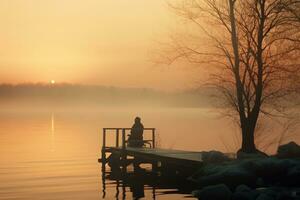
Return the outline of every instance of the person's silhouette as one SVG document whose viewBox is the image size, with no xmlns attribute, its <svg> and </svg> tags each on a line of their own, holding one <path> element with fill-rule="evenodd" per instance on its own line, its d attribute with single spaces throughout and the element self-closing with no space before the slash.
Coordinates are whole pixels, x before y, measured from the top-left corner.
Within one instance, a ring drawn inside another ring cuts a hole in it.
<svg viewBox="0 0 300 200">
<path fill-rule="evenodd" d="M 142 123 L 141 122 L 141 118 L 136 116 L 135 121 L 131 129 L 131 132 L 128 139 L 128 146 L 135 147 L 142 147 L 143 145 L 143 133 L 144 127 Z"/>
</svg>

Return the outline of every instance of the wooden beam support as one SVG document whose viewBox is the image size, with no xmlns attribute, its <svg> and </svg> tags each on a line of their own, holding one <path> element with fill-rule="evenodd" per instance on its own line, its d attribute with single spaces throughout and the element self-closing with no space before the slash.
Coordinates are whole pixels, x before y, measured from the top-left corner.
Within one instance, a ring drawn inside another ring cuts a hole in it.
<svg viewBox="0 0 300 200">
<path fill-rule="evenodd" d="M 155 128 L 153 128 L 152 131 L 152 148 L 155 148 Z"/>
</svg>

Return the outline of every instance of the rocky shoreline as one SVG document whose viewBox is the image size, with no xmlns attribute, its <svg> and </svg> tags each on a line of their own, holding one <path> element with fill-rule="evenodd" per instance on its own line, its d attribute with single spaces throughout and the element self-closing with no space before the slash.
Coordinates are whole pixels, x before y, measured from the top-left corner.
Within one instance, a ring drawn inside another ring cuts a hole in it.
<svg viewBox="0 0 300 200">
<path fill-rule="evenodd" d="M 224 153 L 213 151 L 204 153 L 203 159 L 206 164 L 188 179 L 196 183 L 198 189 L 193 191 L 194 196 L 201 200 L 300 200 L 300 146 L 293 142 L 290 143 L 280 146 L 276 155 L 271 156 L 267 156 L 263 154 L 248 154 L 240 152 L 235 159 L 230 159 Z"/>
</svg>

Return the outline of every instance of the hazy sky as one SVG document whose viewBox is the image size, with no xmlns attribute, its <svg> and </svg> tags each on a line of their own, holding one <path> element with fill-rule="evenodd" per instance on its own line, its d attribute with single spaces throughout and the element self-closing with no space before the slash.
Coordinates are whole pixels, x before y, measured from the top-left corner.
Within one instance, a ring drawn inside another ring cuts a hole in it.
<svg viewBox="0 0 300 200">
<path fill-rule="evenodd" d="M 0 82 L 18 83 L 27 82 L 47 82 L 53 79 L 57 82 L 65 82 L 133 87 L 176 88 L 188 87 L 194 84 L 192 77 L 194 72 L 190 71 L 185 72 L 182 66 L 172 67 L 158 66 L 151 62 L 151 55 L 157 46 L 156 41 L 164 41 L 169 35 L 175 23 L 174 18 L 167 7 L 165 0 L 0 0 Z"/>
</svg>

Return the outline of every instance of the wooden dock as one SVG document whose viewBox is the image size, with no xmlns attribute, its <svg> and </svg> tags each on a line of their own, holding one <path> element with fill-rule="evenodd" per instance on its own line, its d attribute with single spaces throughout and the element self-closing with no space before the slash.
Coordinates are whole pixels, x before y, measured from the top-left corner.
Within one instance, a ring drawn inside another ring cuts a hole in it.
<svg viewBox="0 0 300 200">
<path fill-rule="evenodd" d="M 112 168 L 122 168 L 123 171 L 126 171 L 127 166 L 132 163 L 136 166 L 142 163 L 148 163 L 152 164 L 152 169 L 158 170 L 160 169 L 169 171 L 173 168 L 178 174 L 178 171 L 185 171 L 189 169 L 198 167 L 203 164 L 202 160 L 202 156 L 200 152 L 178 150 L 157 148 L 156 149 L 155 136 L 156 133 L 155 128 L 144 128 L 144 136 L 147 136 L 147 134 L 151 134 L 151 140 L 144 140 L 145 146 L 141 148 L 131 147 L 127 147 L 127 135 L 131 129 L 129 128 L 103 128 L 102 137 L 102 158 L 98 161 L 103 163 L 101 168 L 105 170 L 106 163 Z M 107 146 L 107 134 L 114 134 L 115 138 L 114 146 Z"/>
</svg>

